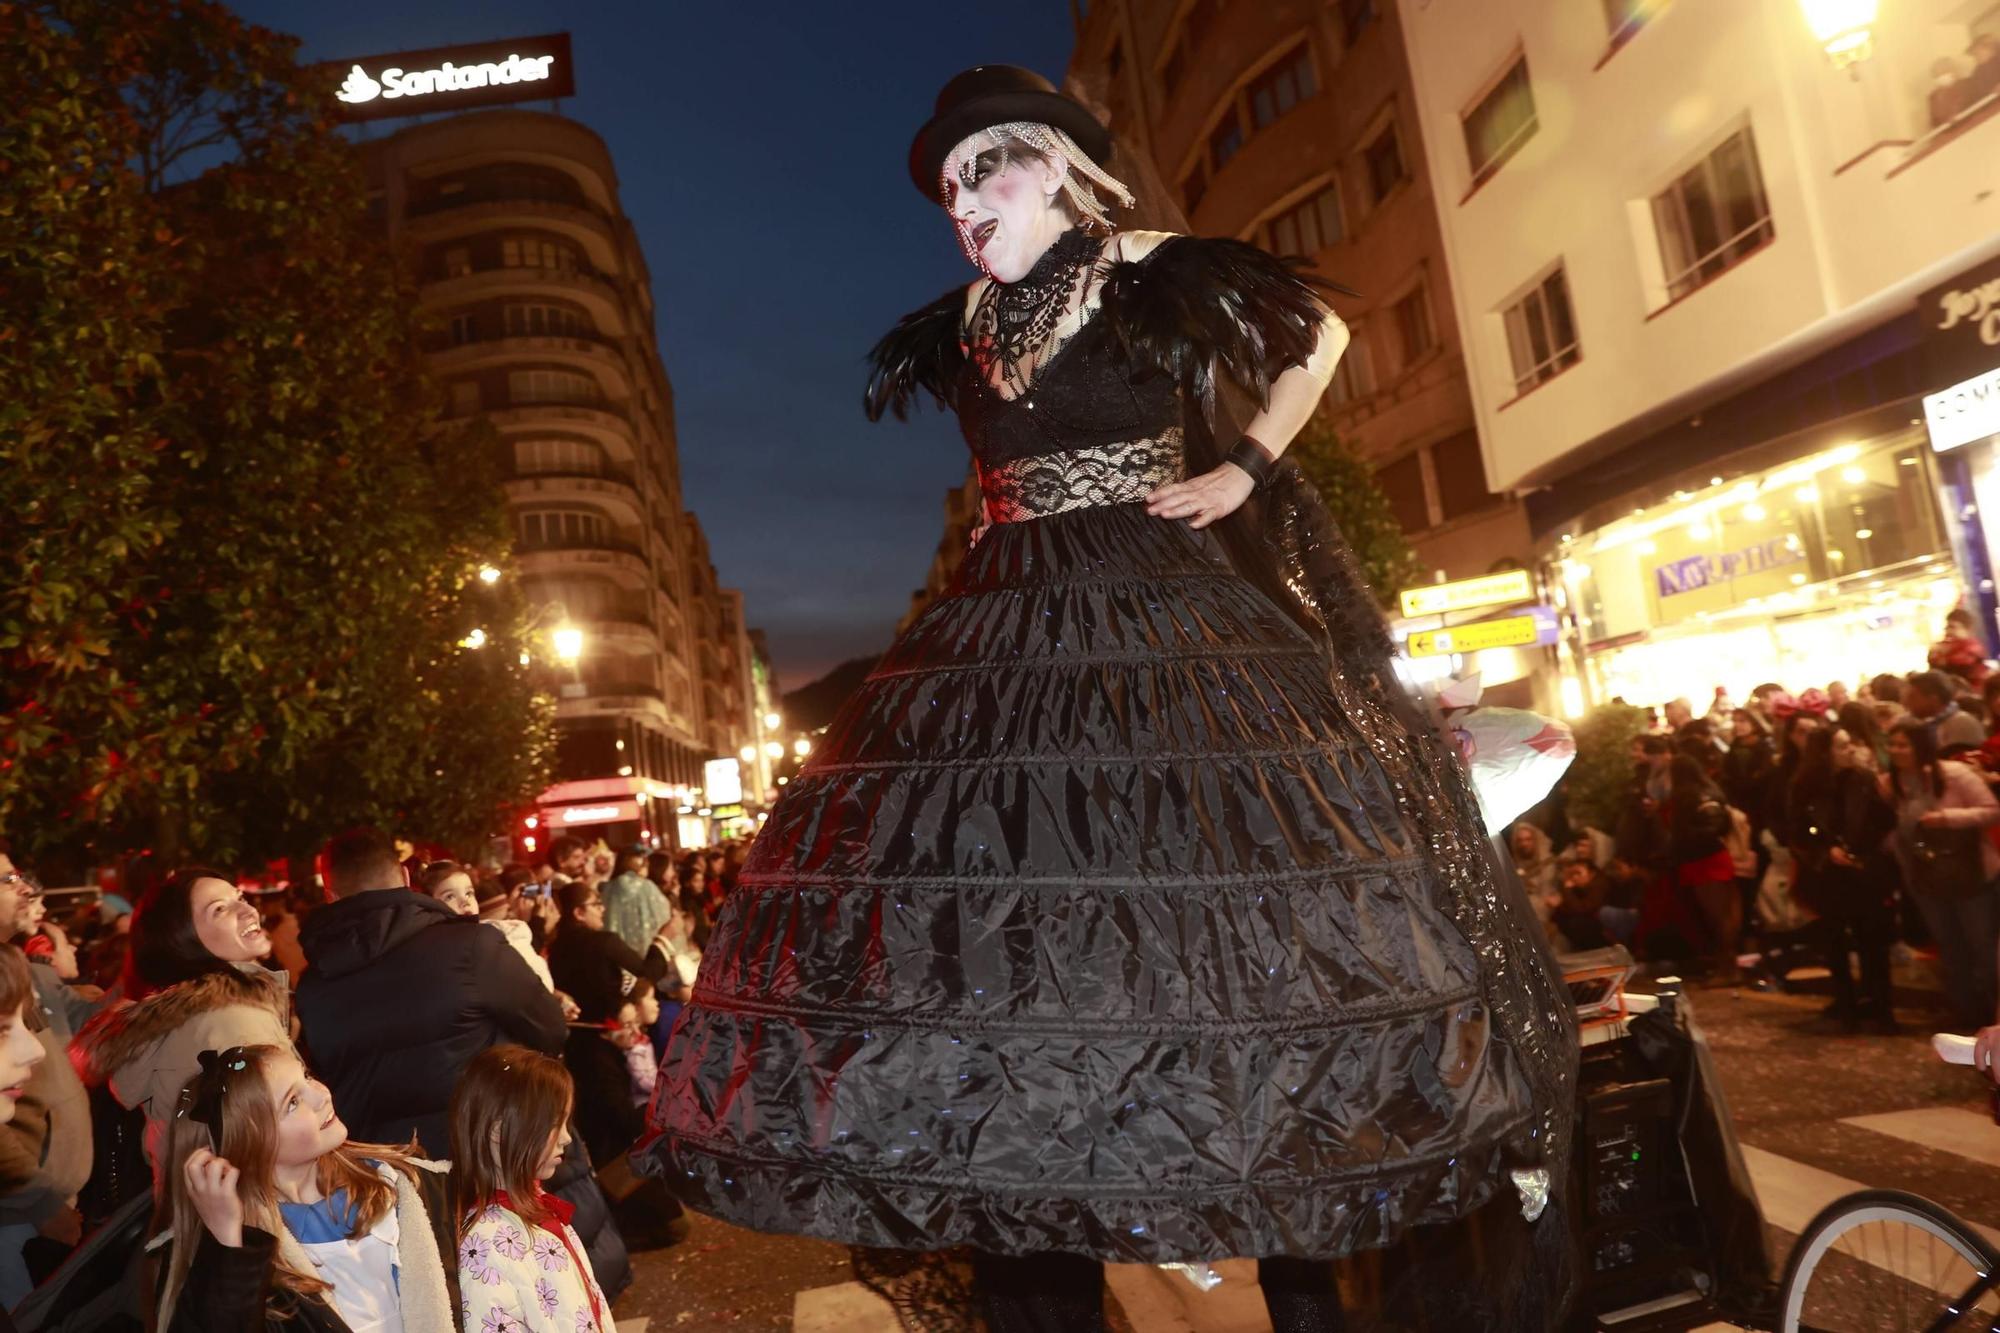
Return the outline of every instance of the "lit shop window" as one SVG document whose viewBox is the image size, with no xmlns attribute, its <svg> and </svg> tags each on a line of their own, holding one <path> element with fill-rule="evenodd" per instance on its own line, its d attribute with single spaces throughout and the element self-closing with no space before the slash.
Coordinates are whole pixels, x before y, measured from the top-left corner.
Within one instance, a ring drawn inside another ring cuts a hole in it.
<svg viewBox="0 0 2000 1333">
<path fill-rule="evenodd" d="M 1580 353 L 1563 267 L 1559 266 L 1504 312 L 1504 322 L 1517 393 L 1523 393 L 1577 363 Z"/>
<path fill-rule="evenodd" d="M 1729 136 L 1712 152 L 1652 199 L 1652 210 L 1659 241 L 1668 299 L 1675 300 L 1707 284 L 1773 239 L 1774 233 L 1753 137 L 1748 127 Z"/>
<path fill-rule="evenodd" d="M 1501 79 L 1464 115 L 1462 126 L 1474 186 L 1493 175 L 1505 161 L 1537 132 L 1538 124 L 1525 55 L 1517 56 Z"/>
</svg>

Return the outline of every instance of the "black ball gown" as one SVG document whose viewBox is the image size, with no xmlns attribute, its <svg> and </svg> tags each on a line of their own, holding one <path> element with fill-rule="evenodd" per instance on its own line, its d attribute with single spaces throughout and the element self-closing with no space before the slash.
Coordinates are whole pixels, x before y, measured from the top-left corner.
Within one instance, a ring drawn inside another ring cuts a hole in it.
<svg viewBox="0 0 2000 1333">
<path fill-rule="evenodd" d="M 922 387 L 957 407 L 992 519 L 952 586 L 891 647 L 780 796 L 717 920 L 692 998 L 671 1032 L 639 1160 L 696 1208 L 746 1226 L 890 1248 L 1071 1252 L 1145 1263 L 1272 1255 L 1325 1258 L 1392 1242 L 1415 1225 L 1460 1218 L 1507 1186 L 1511 1171 L 1559 1164 L 1576 1053 L 1571 1020 L 1512 876 L 1497 874 L 1461 771 L 1391 677 L 1382 622 L 1309 489 L 1290 463 L 1242 525 L 1239 556 L 1223 532 L 1147 516 L 1143 496 L 1212 454 L 1216 367 L 1257 391 L 1310 354 L 1326 308 L 1292 266 L 1236 242 L 1171 238 L 1140 260 L 1098 262 L 1095 308 L 1014 401 L 1003 398 L 963 353 L 961 291 L 911 315 L 878 349 L 871 410 L 902 409 Z"/>
</svg>

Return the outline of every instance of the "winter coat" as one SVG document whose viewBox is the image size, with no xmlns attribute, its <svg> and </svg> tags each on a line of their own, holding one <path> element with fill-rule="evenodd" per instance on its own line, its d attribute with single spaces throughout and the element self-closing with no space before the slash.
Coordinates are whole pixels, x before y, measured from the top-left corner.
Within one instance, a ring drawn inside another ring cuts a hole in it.
<svg viewBox="0 0 2000 1333">
<path fill-rule="evenodd" d="M 107 1010 L 88 1022 L 71 1046 L 86 1083 L 107 1085 L 112 1096 L 126 1109 L 143 1108 L 147 1118 L 145 1145 L 147 1157 L 156 1164 L 165 1127 L 175 1112 L 181 1090 L 199 1069 L 197 1055 L 204 1050 L 225 1050 L 234 1046 L 269 1045 L 292 1050 L 287 977 L 251 963 L 226 972 L 216 972 L 160 989 L 138 1001 Z"/>
<path fill-rule="evenodd" d="M 1847 916 L 1875 911 L 1887 900 L 1895 885 L 1896 867 L 1885 843 L 1896 822 L 1892 808 L 1881 794 L 1874 775 L 1853 767 L 1836 771 L 1829 787 L 1808 795 L 1795 789 L 1788 799 L 1788 841 L 1799 863 L 1794 892 L 1801 901 L 1822 915 Z M 1845 867 L 1833 862 L 1832 851 L 1840 847 L 1858 864 Z"/>
<path fill-rule="evenodd" d="M 320 908 L 307 919 L 300 938 L 309 963 L 296 997 L 304 1044 L 349 1128 L 358 1141 L 403 1144 L 415 1135 L 427 1156 L 448 1154 L 448 1109 L 452 1090 L 463 1068 L 477 1052 L 499 1043 L 515 1042 L 556 1056 L 562 1049 L 567 1027 L 557 1000 L 514 951 L 503 934 L 428 897 L 400 888 L 361 892 Z"/>
<path fill-rule="evenodd" d="M 1926 877 L 1916 864 L 1913 853 L 1921 816 L 1934 810 L 1942 814 L 1947 828 L 1980 829 L 2000 824 L 2000 802 L 1977 771 L 1963 763 L 1944 759 L 1938 766 L 1943 788 L 1941 796 L 1922 780 L 1904 782 L 1904 794 L 1896 801 L 1897 829 L 1896 848 L 1907 885 L 1914 891 L 1924 892 Z M 1988 882 L 2000 875 L 2000 851 L 1989 837 L 1979 839 L 1984 876 Z"/>
<path fill-rule="evenodd" d="M 532 1226 L 499 1201 L 480 1210 L 465 1232 L 458 1249 L 466 1333 L 501 1330 L 511 1333 L 616 1333 L 610 1303 L 597 1282 L 578 1236 L 561 1216 L 551 1219 L 552 1228 Z"/>
<path fill-rule="evenodd" d="M 1760 829 L 1768 824 L 1772 812 L 1770 794 L 1778 766 L 1776 751 L 1770 739 L 1760 735 L 1751 739 L 1733 741 L 1723 759 L 1721 785 L 1730 805 L 1748 815 L 1754 828 Z"/>
<path fill-rule="evenodd" d="M 68 1056 L 73 1016 L 90 1009 L 46 962 L 29 964 L 43 1026 L 35 1033 L 46 1054 L 30 1076 L 12 1121 L 0 1127 L 0 1220 L 0 1224 L 20 1222 L 38 1226 L 70 1204 L 90 1177 L 94 1155 L 88 1093 Z"/>
<path fill-rule="evenodd" d="M 630 948 L 613 932 L 580 926 L 572 918 L 559 927 L 549 949 L 549 966 L 557 987 L 574 1000 L 585 1023 L 601 1023 L 615 1019 L 627 993 L 623 978 L 624 974 L 644 977 L 658 984 L 669 972 L 669 959 L 657 945 L 641 952 Z"/>
<path fill-rule="evenodd" d="M 279 1259 L 296 1271 L 313 1272 L 311 1259 L 289 1232 L 271 1233 L 246 1225 L 241 1248 L 223 1247 L 203 1228 L 168 1333 L 349 1333 L 349 1327 L 329 1301 L 317 1296 L 303 1296 L 272 1284 L 273 1267 Z M 397 1285 L 403 1333 L 458 1333 L 460 1306 L 456 1227 L 449 1201 L 448 1164 L 418 1161 L 415 1181 L 396 1171 Z M 160 1249 L 159 1273 L 167 1273 L 175 1238 L 167 1232 L 151 1243 Z"/>
</svg>

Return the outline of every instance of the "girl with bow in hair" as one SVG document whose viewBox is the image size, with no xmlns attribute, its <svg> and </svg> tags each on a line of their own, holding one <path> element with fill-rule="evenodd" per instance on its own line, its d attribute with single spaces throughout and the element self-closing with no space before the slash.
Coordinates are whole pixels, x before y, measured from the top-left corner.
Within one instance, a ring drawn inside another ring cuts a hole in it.
<svg viewBox="0 0 2000 1333">
<path fill-rule="evenodd" d="M 456 1328 L 457 1296 L 446 1168 L 389 1146 L 352 1144 L 324 1085 L 311 1078 L 289 1049 L 266 1045 L 200 1052 L 198 1073 L 185 1084 L 168 1126 L 159 1197 L 161 1259 L 157 1327 L 175 1333 L 261 1328 L 312 1333 L 446 1333 Z"/>
</svg>

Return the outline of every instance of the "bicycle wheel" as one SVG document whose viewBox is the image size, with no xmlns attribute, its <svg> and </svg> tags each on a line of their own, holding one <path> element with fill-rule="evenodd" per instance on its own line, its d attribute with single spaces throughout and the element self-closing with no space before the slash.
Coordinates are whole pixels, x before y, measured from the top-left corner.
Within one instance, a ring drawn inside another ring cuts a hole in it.
<svg viewBox="0 0 2000 1333">
<path fill-rule="evenodd" d="M 1867 1190 L 1839 1199 L 1813 1218 L 1789 1258 L 1783 1292 L 1783 1333 L 1901 1333 L 1918 1330 L 1955 1333 L 2000 1329 L 2000 1256 L 1981 1235 L 1940 1205 L 1915 1195 L 1895 1190 Z"/>
</svg>

